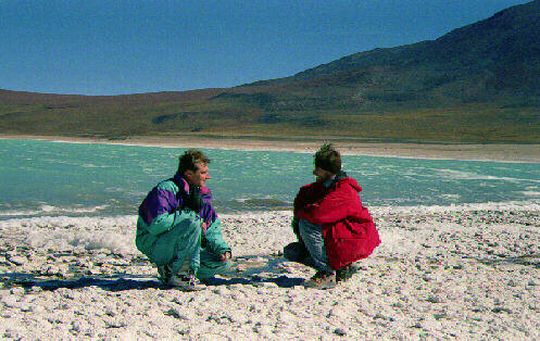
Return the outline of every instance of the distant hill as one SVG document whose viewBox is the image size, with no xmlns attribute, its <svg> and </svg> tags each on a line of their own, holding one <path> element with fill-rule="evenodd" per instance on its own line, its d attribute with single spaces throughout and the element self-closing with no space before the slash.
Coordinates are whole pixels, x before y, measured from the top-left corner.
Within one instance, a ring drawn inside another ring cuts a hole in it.
<svg viewBox="0 0 540 341">
<path fill-rule="evenodd" d="M 133 135 L 172 135 L 241 136 L 334 137 L 392 141 L 459 142 L 540 142 L 540 0 L 506 9 L 485 20 L 455 30 L 433 41 L 425 41 L 410 45 L 357 53 L 285 78 L 261 81 L 232 88 L 116 96 L 82 96 L 37 94 L 0 90 L 0 133 L 25 134 L 101 136 L 117 138 Z"/>
<path fill-rule="evenodd" d="M 488 19 L 453 31 L 434 41 L 426 41 L 411 45 L 388 49 L 378 49 L 348 56 L 341 59 L 300 73 L 286 80 L 290 82 L 298 82 L 302 88 L 309 88 L 316 92 L 321 83 L 351 88 L 350 100 L 365 103 L 414 103 L 414 105 L 433 106 L 480 102 L 496 100 L 529 105 L 533 99 L 536 106 L 540 95 L 540 1 L 534 1 L 527 4 L 513 7 L 502 11 Z"/>
</svg>

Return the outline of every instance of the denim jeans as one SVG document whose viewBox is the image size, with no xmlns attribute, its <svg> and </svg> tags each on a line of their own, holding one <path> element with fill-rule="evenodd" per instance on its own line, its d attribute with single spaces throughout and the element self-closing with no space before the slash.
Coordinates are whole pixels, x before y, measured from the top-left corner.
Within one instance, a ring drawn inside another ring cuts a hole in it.
<svg viewBox="0 0 540 341">
<path fill-rule="evenodd" d="M 310 254 L 313 261 L 313 266 L 316 270 L 321 271 L 328 273 L 332 273 L 335 271 L 329 266 L 325 248 L 324 239 L 322 234 L 321 225 L 313 224 L 306 220 L 302 219 L 299 222 L 299 231 L 302 239 L 304 243 Z"/>
</svg>

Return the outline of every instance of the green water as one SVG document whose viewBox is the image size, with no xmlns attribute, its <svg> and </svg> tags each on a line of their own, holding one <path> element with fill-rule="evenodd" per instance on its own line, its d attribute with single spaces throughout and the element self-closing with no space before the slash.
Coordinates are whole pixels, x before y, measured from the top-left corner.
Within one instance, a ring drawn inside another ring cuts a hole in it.
<svg viewBox="0 0 540 341">
<path fill-rule="evenodd" d="M 171 177 L 176 170 L 178 157 L 185 149 L 95 144 L 83 144 L 42 141 L 0 139 L 0 219 L 45 215 L 102 216 L 136 214 L 137 207 L 149 190 L 160 180 Z M 362 199 L 367 206 L 405 206 L 505 202 L 540 203 L 540 164 L 410 159 L 345 155 L 343 168 L 363 186 Z M 207 183 L 214 193 L 216 209 L 220 212 L 283 209 L 290 209 L 294 196 L 301 185 L 312 181 L 312 156 L 305 153 L 204 149 L 212 160 L 210 168 L 213 179 Z"/>
</svg>

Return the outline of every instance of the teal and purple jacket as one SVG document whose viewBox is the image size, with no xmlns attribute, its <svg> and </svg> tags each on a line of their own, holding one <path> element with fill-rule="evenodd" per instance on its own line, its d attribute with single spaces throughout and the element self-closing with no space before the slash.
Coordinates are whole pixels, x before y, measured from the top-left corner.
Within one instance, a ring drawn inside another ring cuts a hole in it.
<svg viewBox="0 0 540 341">
<path fill-rule="evenodd" d="M 139 207 L 139 216 L 143 219 L 146 224 L 150 224 L 158 216 L 164 213 L 173 213 L 174 211 L 183 209 L 185 196 L 189 196 L 190 190 L 188 182 L 178 173 L 172 178 L 162 182 L 152 189 Z M 211 190 L 207 187 L 201 187 L 200 191 L 203 202 L 203 205 L 199 214 L 209 227 L 216 219 L 217 215 L 212 205 L 212 195 Z M 170 186 L 171 184 L 166 182 L 172 182 L 176 188 Z"/>
<path fill-rule="evenodd" d="M 184 205 L 184 198 L 189 195 L 189 183 L 178 173 L 172 178 L 162 181 L 149 192 L 139 207 L 138 213 L 136 245 L 139 250 L 147 255 L 155 252 L 155 242 L 164 233 L 180 226 L 187 228 L 207 226 L 201 232 L 209 251 L 219 255 L 231 249 L 222 238 L 220 222 L 212 204 L 212 194 L 209 188 L 205 187 L 200 189 L 203 204 L 199 213 L 193 211 Z"/>
</svg>

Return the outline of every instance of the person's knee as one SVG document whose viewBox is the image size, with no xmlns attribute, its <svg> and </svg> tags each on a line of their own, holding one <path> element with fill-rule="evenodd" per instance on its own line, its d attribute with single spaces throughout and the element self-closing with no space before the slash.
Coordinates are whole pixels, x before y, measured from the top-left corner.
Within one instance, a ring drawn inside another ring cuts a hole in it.
<svg viewBox="0 0 540 341">
<path fill-rule="evenodd" d="M 191 221 L 177 224 L 174 228 L 167 233 L 168 234 L 167 238 L 173 239 L 177 239 L 185 241 L 190 241 L 189 245 L 194 242 L 199 240 L 202 232 L 201 225 L 202 224 L 198 221 L 193 220 Z"/>
<path fill-rule="evenodd" d="M 309 253 L 303 243 L 297 242 L 292 242 L 284 247 L 283 252 L 286 259 L 297 262 L 309 256 Z"/>
</svg>

